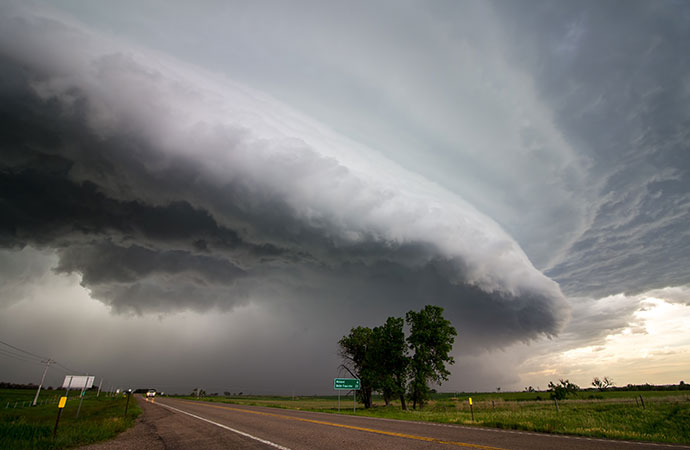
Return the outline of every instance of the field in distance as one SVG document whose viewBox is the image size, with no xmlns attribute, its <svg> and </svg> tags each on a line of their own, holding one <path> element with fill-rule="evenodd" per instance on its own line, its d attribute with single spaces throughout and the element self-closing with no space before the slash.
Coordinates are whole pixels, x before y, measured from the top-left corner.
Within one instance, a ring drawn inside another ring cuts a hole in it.
<svg viewBox="0 0 690 450">
<path fill-rule="evenodd" d="M 374 407 L 365 410 L 361 403 L 357 404 L 356 414 L 365 416 L 510 429 L 617 439 L 690 444 L 690 391 L 580 391 L 577 396 L 558 402 L 559 412 L 547 392 L 457 393 L 434 394 L 430 402 L 421 410 L 401 411 L 399 401 L 385 407 L 383 399 L 374 395 Z M 338 396 L 303 396 L 297 397 L 233 395 L 227 396 L 207 396 L 198 398 L 206 401 L 338 413 Z M 340 414 L 353 414 L 352 396 L 347 397 L 344 390 L 340 402 Z M 469 404 L 469 396 L 473 399 L 472 410 Z M 198 397 L 181 397 L 191 399 Z"/>
</svg>

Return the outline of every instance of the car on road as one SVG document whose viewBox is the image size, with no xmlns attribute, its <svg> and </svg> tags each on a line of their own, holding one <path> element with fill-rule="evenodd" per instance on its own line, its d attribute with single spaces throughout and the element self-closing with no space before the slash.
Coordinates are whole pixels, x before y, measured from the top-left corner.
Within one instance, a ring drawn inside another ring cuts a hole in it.
<svg viewBox="0 0 690 450">
<path fill-rule="evenodd" d="M 154 398 L 156 394 L 156 390 L 155 389 L 151 389 L 147 391 L 146 396 L 148 398 Z"/>
</svg>

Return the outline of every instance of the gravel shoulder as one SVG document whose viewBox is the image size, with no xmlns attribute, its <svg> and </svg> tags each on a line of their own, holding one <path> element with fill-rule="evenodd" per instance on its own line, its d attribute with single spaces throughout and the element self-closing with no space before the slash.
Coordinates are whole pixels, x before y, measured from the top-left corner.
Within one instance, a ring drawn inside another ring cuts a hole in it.
<svg viewBox="0 0 690 450">
<path fill-rule="evenodd" d="M 137 418 L 133 427 L 123 432 L 111 440 L 95 444 L 79 447 L 79 449 L 90 450 L 131 450 L 137 449 L 156 450 L 167 448 L 158 433 L 156 424 L 166 415 L 170 414 L 162 408 L 157 408 L 137 396 L 134 397 L 142 410 L 142 414 Z"/>
</svg>

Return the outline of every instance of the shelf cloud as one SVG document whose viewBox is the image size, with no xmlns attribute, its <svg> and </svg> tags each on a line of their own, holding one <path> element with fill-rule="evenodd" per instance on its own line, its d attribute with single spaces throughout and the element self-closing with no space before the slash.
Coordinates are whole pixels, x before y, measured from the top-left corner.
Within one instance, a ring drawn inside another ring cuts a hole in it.
<svg viewBox="0 0 690 450">
<path fill-rule="evenodd" d="M 312 301 L 375 304 L 382 313 L 436 303 L 446 307 L 461 329 L 471 328 L 491 345 L 556 333 L 567 318 L 568 306 L 557 284 L 535 269 L 518 244 L 495 222 L 455 194 L 404 169 L 371 150 L 294 111 L 265 94 L 142 49 L 126 48 L 56 16 L 28 10 L 13 10 L 3 15 L 2 146 L 3 223 L 0 241 L 5 248 L 39 247 L 55 250 L 60 259 L 55 271 L 81 274 L 83 284 L 95 298 L 119 310 L 145 314 L 186 310 L 230 309 L 246 302 Z"/>
<path fill-rule="evenodd" d="M 81 342 L 85 333 L 49 320 L 51 315 L 84 310 L 93 316 L 75 321 L 89 330 L 104 329 L 103 346 L 115 353 L 143 341 L 166 368 L 177 367 L 169 382 L 182 386 L 203 367 L 212 367 L 219 387 L 233 364 L 215 359 L 222 352 L 249 361 L 236 384 L 262 390 L 257 374 L 294 360 L 313 367 L 314 375 L 293 385 L 328 378 L 337 365 L 336 342 L 355 325 L 373 326 L 427 304 L 441 305 L 458 331 L 451 389 L 471 389 L 544 384 L 563 353 L 605 347 L 608 337 L 642 333 L 648 308 L 677 312 L 689 305 L 690 105 L 688 5 L 630 0 L 625 7 L 609 2 L 558 3 L 543 0 L 434 2 L 378 1 L 265 3 L 236 1 L 195 3 L 122 0 L 117 2 L 10 0 L 0 4 L 0 310 L 0 327 L 12 338 L 48 347 L 59 341 Z M 199 364 L 175 366 L 178 347 Z M 44 330 L 30 338 L 22 329 Z"/>
</svg>

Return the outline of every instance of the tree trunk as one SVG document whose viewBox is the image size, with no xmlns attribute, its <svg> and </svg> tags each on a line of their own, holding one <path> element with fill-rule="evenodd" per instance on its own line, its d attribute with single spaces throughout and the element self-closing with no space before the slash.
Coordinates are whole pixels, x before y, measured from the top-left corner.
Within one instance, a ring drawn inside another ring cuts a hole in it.
<svg viewBox="0 0 690 450">
<path fill-rule="evenodd" d="M 361 398 L 365 408 L 371 408 L 372 389 L 367 387 L 363 387 L 360 391 L 361 394 Z"/>
<path fill-rule="evenodd" d="M 386 407 L 390 406 L 390 403 L 392 395 L 390 390 L 388 389 L 384 389 L 382 393 L 385 404 Z"/>
<path fill-rule="evenodd" d="M 405 400 L 405 395 L 404 393 L 400 395 L 400 398 L 402 410 L 407 410 L 407 406 Z"/>
</svg>

